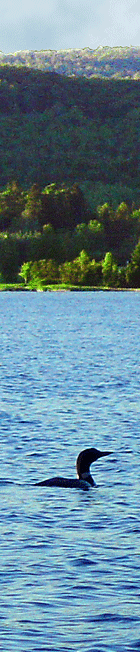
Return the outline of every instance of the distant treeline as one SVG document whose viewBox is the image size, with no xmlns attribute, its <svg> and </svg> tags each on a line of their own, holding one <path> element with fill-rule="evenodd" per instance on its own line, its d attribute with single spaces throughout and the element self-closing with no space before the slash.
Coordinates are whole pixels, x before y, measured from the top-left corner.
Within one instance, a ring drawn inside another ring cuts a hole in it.
<svg viewBox="0 0 140 652">
<path fill-rule="evenodd" d="M 14 282 L 20 277 L 27 283 L 34 287 L 46 285 L 52 283 L 63 283 L 75 285 L 99 286 L 104 284 L 117 287 L 140 287 L 140 208 L 130 207 L 123 200 L 115 210 L 107 201 L 92 211 L 90 206 L 80 187 L 76 184 L 69 186 L 59 186 L 54 183 L 48 185 L 42 189 L 36 183 L 25 192 L 16 181 L 8 184 L 4 190 L 0 192 L 0 265 L 1 281 Z"/>
<path fill-rule="evenodd" d="M 0 57 L 1 65 L 4 65 L 20 67 L 27 66 L 28 70 L 34 69 L 50 71 L 60 73 L 61 75 L 74 76 L 78 77 L 83 76 L 89 78 L 97 77 L 110 78 L 140 79 L 140 74 L 139 67 L 140 51 L 140 47 L 116 47 L 100 46 L 96 49 L 86 48 L 82 49 L 54 50 L 43 50 L 39 51 L 35 50 L 18 51 L 18 52 L 6 54 L 0 52 Z"/>
</svg>

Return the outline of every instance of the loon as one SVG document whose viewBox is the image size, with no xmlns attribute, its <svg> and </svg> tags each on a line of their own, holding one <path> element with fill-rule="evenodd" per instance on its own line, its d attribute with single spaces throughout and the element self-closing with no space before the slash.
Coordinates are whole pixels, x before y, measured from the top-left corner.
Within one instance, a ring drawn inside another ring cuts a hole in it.
<svg viewBox="0 0 140 652">
<path fill-rule="evenodd" d="M 70 488 L 82 489 L 86 491 L 91 487 L 89 486 L 95 487 L 96 485 L 90 473 L 90 465 L 99 458 L 111 454 L 111 452 L 102 452 L 94 448 L 89 448 L 80 452 L 77 458 L 76 465 L 77 475 L 77 479 L 72 479 L 60 477 L 55 477 L 48 479 L 35 483 L 35 486 L 56 486 Z"/>
</svg>

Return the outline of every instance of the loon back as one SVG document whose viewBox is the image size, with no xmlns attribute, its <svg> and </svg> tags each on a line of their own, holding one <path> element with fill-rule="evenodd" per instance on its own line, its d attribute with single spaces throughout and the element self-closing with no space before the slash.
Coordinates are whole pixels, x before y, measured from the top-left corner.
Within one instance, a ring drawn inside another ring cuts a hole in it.
<svg viewBox="0 0 140 652">
<path fill-rule="evenodd" d="M 89 486 L 96 486 L 94 481 L 90 473 L 90 465 L 99 458 L 110 454 L 110 452 L 102 452 L 94 448 L 90 448 L 80 452 L 78 456 L 76 463 L 77 475 L 77 479 L 73 479 L 58 477 L 51 478 L 35 483 L 36 486 L 55 486 L 71 488 L 80 488 L 84 490 L 88 490 Z"/>
</svg>

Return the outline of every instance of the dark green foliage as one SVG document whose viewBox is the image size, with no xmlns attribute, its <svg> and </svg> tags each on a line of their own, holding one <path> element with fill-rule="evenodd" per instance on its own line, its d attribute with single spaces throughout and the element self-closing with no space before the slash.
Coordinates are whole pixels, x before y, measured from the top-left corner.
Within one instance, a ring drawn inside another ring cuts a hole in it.
<svg viewBox="0 0 140 652">
<path fill-rule="evenodd" d="M 72 229 L 85 217 L 87 220 L 89 216 L 89 211 L 86 205 L 83 194 L 77 183 L 70 188 L 68 187 L 62 187 L 60 188 L 56 187 L 56 184 L 51 184 L 44 189 L 41 196 L 41 208 L 39 222 L 40 226 L 51 222 L 52 226 L 56 229 L 62 228 L 64 229 L 68 228 Z"/>
<path fill-rule="evenodd" d="M 102 270 L 102 262 L 97 262 L 94 260 L 92 260 L 90 264 L 89 268 L 86 273 L 84 279 L 85 285 L 90 286 L 98 286 L 102 285 L 103 281 Z"/>
<path fill-rule="evenodd" d="M 139 179 L 140 175 L 140 80 L 116 80 L 71 78 L 55 73 L 44 72 L 18 67 L 1 66 L 0 73 L 0 111 L 1 115 L 0 128 L 1 150 L 1 182 L 2 186 L 15 178 L 27 188 L 37 182 L 42 187 L 50 183 L 52 179 L 58 184 L 74 185 L 75 180 L 86 188 L 90 187 L 92 194 L 97 193 L 99 184 L 106 186 L 110 192 L 110 197 L 117 197 L 120 192 L 120 201 L 127 201 L 128 197 L 140 199 Z"/>
<path fill-rule="evenodd" d="M 96 251 L 96 258 L 100 259 L 104 253 L 105 249 L 105 234 L 104 227 L 99 221 L 94 219 L 89 221 L 88 224 L 84 223 L 78 224 L 75 230 L 74 238 L 76 255 L 78 255 L 82 248 L 85 248 L 90 257 L 94 256 Z"/>
<path fill-rule="evenodd" d="M 74 260 L 70 262 L 66 261 L 64 264 L 59 267 L 60 279 L 62 283 L 67 283 L 75 285 L 79 284 L 85 284 L 85 278 L 90 266 L 90 261 L 89 257 L 83 249 L 80 253 L 79 257 L 78 257 Z"/>
<path fill-rule="evenodd" d="M 112 286 L 114 287 L 118 285 L 118 267 L 114 260 L 113 256 L 111 252 L 107 252 L 104 259 L 102 264 L 102 268 L 103 284 L 106 286 Z"/>
<path fill-rule="evenodd" d="M 27 262 L 29 263 L 24 263 L 21 267 L 20 272 L 20 276 L 24 279 L 25 283 L 32 287 L 43 287 L 44 284 L 52 284 L 57 283 L 59 275 L 58 271 L 58 267 L 55 261 L 53 260 L 48 260 L 42 259 L 44 260 L 32 261 Z"/>
<path fill-rule="evenodd" d="M 16 243 L 16 241 L 7 233 L 3 234 L 0 234 L 0 271 L 2 279 L 3 280 L 7 282 L 13 282 L 17 280 L 18 268 L 18 253 Z"/>
<path fill-rule="evenodd" d="M 8 282 L 16 281 L 19 271 L 22 278 L 33 287 L 39 287 L 60 282 L 71 284 L 93 286 L 104 285 L 110 287 L 140 287 L 140 209 L 131 209 L 124 201 L 120 203 L 116 210 L 107 202 L 97 207 L 96 213 L 91 211 L 83 193 L 77 184 L 70 186 L 59 186 L 53 183 L 41 190 L 39 186 L 35 184 L 25 192 L 13 181 L 0 193 L 1 221 L 0 244 L 0 273 L 3 280 Z M 6 232 L 3 225 L 7 227 Z"/>
<path fill-rule="evenodd" d="M 131 258 L 131 260 L 127 267 L 126 272 L 126 278 L 127 282 L 130 287 L 140 287 L 140 239 L 137 245 L 132 253 Z"/>
<path fill-rule="evenodd" d="M 0 193 L 0 229 L 4 230 L 8 229 L 13 231 L 20 230 L 24 232 L 39 230 L 43 231 L 44 225 L 51 224 L 51 227 L 57 229 L 68 229 L 73 230 L 76 225 L 84 219 L 88 222 L 91 212 L 85 199 L 81 189 L 76 183 L 71 187 L 59 186 L 54 183 L 46 186 L 42 191 L 36 183 L 26 192 L 20 189 L 17 183 L 14 181 L 7 184 L 6 189 Z"/>
<path fill-rule="evenodd" d="M 13 181 L 14 182 L 8 183 L 4 191 L 0 193 L 0 231 L 4 231 L 10 228 L 12 224 L 14 230 L 19 228 L 19 222 L 22 212 L 24 205 L 25 200 L 24 195 L 26 194 L 22 191 L 17 182 Z"/>
<path fill-rule="evenodd" d="M 39 217 L 41 213 L 41 203 L 40 190 L 37 184 L 34 184 L 30 190 L 27 194 L 24 209 L 21 214 L 21 222 L 22 230 L 25 231 L 30 231 L 28 230 L 35 231 L 38 227 L 39 221 Z"/>
</svg>

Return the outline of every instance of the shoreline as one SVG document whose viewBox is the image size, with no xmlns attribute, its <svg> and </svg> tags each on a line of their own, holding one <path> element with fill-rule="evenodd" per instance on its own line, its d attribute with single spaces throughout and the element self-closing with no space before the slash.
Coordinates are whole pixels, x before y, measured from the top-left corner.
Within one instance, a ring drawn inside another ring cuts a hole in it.
<svg viewBox="0 0 140 652">
<path fill-rule="evenodd" d="M 0 292 L 10 291 L 11 292 L 15 291 L 16 292 L 69 292 L 74 292 L 72 291 L 79 292 L 99 292 L 97 291 L 102 292 L 100 291 L 107 292 L 139 292 L 140 288 L 120 288 L 104 286 L 84 286 L 78 287 L 80 286 L 66 285 L 47 285 L 43 287 L 33 288 L 29 286 L 13 283 L 0 283 Z"/>
</svg>

